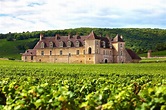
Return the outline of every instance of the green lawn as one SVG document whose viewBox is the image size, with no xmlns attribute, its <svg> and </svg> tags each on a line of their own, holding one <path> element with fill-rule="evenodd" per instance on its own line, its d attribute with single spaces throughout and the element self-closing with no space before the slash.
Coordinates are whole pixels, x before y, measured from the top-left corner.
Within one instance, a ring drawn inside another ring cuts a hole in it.
<svg viewBox="0 0 166 110">
<path fill-rule="evenodd" d="M 166 57 L 161 58 L 163 57 L 156 57 L 154 58 L 141 58 L 143 59 L 139 62 L 142 63 L 155 63 L 166 62 Z"/>
</svg>

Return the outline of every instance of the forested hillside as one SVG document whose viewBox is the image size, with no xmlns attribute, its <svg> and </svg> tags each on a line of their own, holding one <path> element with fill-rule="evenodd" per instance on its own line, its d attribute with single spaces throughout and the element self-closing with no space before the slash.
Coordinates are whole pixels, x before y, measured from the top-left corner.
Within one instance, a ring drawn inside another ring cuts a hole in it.
<svg viewBox="0 0 166 110">
<path fill-rule="evenodd" d="M 16 33 L 12 33 L 10 32 L 6 34 L 0 34 L 0 39 L 6 39 L 5 41 L 12 43 L 13 42 L 20 41 L 24 42 L 25 39 L 38 38 L 39 38 L 40 33 L 43 33 L 45 37 L 46 36 L 55 36 L 56 34 L 65 35 L 72 34 L 70 35 L 75 35 L 77 34 L 81 36 L 82 35 L 88 35 L 92 30 L 98 35 L 104 36 L 102 37 L 108 36 L 112 38 L 116 36 L 116 34 L 121 34 L 126 42 L 126 46 L 127 48 L 131 48 L 133 50 L 137 53 L 144 53 L 148 51 L 146 50 L 152 49 L 150 50 L 157 51 L 166 50 L 166 29 L 160 29 L 140 28 L 117 28 L 113 29 L 105 28 L 77 28 L 75 29 L 56 30 L 40 31 L 28 32 Z M 30 44 L 28 44 L 22 43 L 24 44 L 19 44 L 19 46 L 17 46 L 17 49 L 20 50 L 25 51 L 25 49 L 30 48 L 32 48 L 32 46 L 26 46 Z M 32 43 L 33 45 L 35 44 L 33 43 Z M 33 39 L 32 41 L 34 42 Z M 29 41 L 28 39 L 27 41 Z M 3 48 L 2 46 L 1 48 Z"/>
</svg>

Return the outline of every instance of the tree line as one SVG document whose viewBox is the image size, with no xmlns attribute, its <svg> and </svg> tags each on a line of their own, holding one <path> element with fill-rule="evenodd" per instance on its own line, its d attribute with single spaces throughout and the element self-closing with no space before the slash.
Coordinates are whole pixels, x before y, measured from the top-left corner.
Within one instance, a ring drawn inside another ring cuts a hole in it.
<svg viewBox="0 0 166 110">
<path fill-rule="evenodd" d="M 76 35 L 76 34 L 81 36 L 84 35 L 88 35 L 92 30 L 98 35 L 100 35 L 104 37 L 107 36 L 111 38 L 113 38 L 118 34 L 122 35 L 124 40 L 125 40 L 127 49 L 128 48 L 130 48 L 133 50 L 137 53 L 144 53 L 148 51 L 148 50 L 157 51 L 166 50 L 166 29 L 162 29 L 140 28 L 116 28 L 112 29 L 106 28 L 77 28 L 73 29 L 55 30 L 40 31 L 36 31 L 30 32 L 29 31 L 20 33 L 11 33 L 11 32 L 4 34 L 0 34 L 0 39 L 5 39 L 8 41 L 22 40 L 32 38 L 39 38 L 40 33 L 43 33 L 46 37 L 50 36 L 54 36 L 57 34 L 61 35 L 66 36 L 69 34 L 72 35 Z"/>
</svg>

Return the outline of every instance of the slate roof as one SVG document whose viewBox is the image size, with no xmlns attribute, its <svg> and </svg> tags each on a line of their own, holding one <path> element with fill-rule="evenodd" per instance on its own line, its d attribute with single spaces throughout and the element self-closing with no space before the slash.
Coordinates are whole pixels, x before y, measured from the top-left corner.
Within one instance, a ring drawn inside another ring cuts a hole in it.
<svg viewBox="0 0 166 110">
<path fill-rule="evenodd" d="M 123 42 L 125 41 L 121 38 L 122 36 L 121 37 L 118 33 L 115 38 L 114 37 L 113 42 Z"/>
<path fill-rule="evenodd" d="M 99 39 L 101 40 L 100 44 L 101 42 L 101 48 L 103 45 L 102 46 L 103 41 L 105 42 L 106 46 L 105 48 L 109 48 L 110 47 L 110 43 L 111 39 L 107 37 L 103 37 L 97 36 L 93 31 L 87 36 L 79 36 L 77 35 L 73 36 L 69 35 L 67 36 L 63 36 L 57 35 L 53 37 L 43 37 L 42 40 L 39 41 L 34 48 L 34 49 L 38 49 L 41 48 L 41 44 L 42 42 L 44 43 L 44 47 L 47 48 L 49 48 L 50 41 L 51 42 L 53 43 L 53 47 L 56 48 L 56 47 L 60 47 L 59 42 L 63 42 L 63 47 L 67 47 L 67 42 L 70 41 L 71 41 L 71 48 L 74 47 L 76 47 L 76 43 L 78 40 L 80 44 L 79 47 L 85 46 L 84 45 L 85 38 L 86 39 L 90 39 L 88 40 L 93 39 L 91 40 L 95 39 Z"/>
<path fill-rule="evenodd" d="M 87 39 L 92 39 L 92 40 L 96 39 L 100 39 L 100 37 L 98 37 L 93 31 L 88 35 Z"/>
<path fill-rule="evenodd" d="M 36 50 L 34 49 L 29 49 L 25 51 L 26 52 L 21 55 L 28 56 L 35 56 L 36 54 Z"/>
<path fill-rule="evenodd" d="M 141 58 L 134 52 L 130 49 L 126 49 L 126 50 L 131 57 L 132 59 L 136 59 L 141 60 Z"/>
</svg>

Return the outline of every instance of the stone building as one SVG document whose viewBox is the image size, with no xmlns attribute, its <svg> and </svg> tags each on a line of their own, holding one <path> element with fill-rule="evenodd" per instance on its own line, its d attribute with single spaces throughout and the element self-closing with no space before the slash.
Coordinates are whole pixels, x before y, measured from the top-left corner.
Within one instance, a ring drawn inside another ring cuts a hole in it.
<svg viewBox="0 0 166 110">
<path fill-rule="evenodd" d="M 34 48 L 26 50 L 22 55 L 22 59 L 23 61 L 32 62 L 43 62 L 62 63 L 79 63 L 88 64 L 109 63 L 121 63 L 138 62 L 142 59 L 131 50 L 125 48 L 125 43 L 122 37 L 122 36 L 117 35 L 116 37 L 112 39 L 108 37 L 104 37 L 98 36 L 92 31 L 89 35 L 85 36 L 77 36 L 79 35 L 71 36 L 73 35 L 63 36 L 57 35 L 53 37 L 44 37 L 41 33 L 40 38 L 40 39 Z"/>
</svg>

